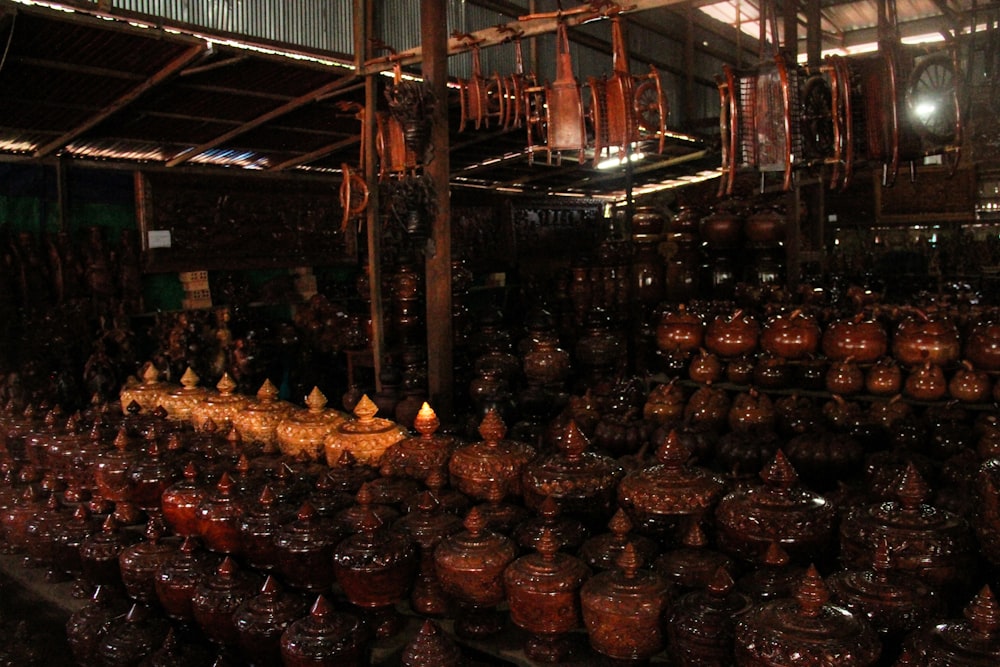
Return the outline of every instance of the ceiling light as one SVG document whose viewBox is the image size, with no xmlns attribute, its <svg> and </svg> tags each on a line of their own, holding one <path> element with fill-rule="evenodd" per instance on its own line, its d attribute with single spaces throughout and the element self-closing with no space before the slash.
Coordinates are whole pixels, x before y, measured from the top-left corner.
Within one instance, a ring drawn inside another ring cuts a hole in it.
<svg viewBox="0 0 1000 667">
<path fill-rule="evenodd" d="M 616 156 L 604 159 L 596 165 L 596 168 L 600 170 L 609 170 L 626 164 L 626 161 L 637 162 L 641 160 L 645 157 L 643 153 L 630 153 L 627 158 L 624 156 Z"/>
</svg>

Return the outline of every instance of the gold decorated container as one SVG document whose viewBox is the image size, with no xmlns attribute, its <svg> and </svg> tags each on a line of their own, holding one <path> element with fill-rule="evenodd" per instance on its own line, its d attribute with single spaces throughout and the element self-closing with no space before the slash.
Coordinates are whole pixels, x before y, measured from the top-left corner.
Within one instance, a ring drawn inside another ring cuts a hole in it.
<svg viewBox="0 0 1000 667">
<path fill-rule="evenodd" d="M 256 400 L 249 401 L 243 410 L 233 415 L 233 424 L 244 442 L 248 444 L 260 444 L 267 453 L 277 451 L 278 445 L 277 429 L 280 422 L 294 410 L 294 406 L 286 401 L 278 400 L 278 390 L 268 378 L 261 386 L 256 395 Z"/>
<path fill-rule="evenodd" d="M 303 456 L 313 461 L 322 459 L 324 452 L 324 439 L 342 422 L 348 419 L 348 415 L 339 411 L 326 408 L 327 400 L 325 395 L 315 386 L 306 399 L 307 410 L 292 410 L 278 424 L 276 430 L 278 446 L 283 454 L 296 458 Z"/>
<path fill-rule="evenodd" d="M 359 401 L 354 409 L 355 418 L 340 423 L 324 440 L 324 447 L 327 461 L 330 466 L 334 466 L 344 451 L 348 451 L 362 464 L 378 466 L 383 453 L 392 445 L 408 437 L 409 433 L 404 427 L 390 420 L 375 416 L 378 410 L 377 406 L 365 394 Z"/>
<path fill-rule="evenodd" d="M 160 372 L 152 362 L 147 362 L 142 369 L 139 380 L 132 375 L 127 379 L 120 392 L 120 400 L 123 413 L 127 411 L 129 405 L 134 402 L 140 406 L 142 412 L 151 412 L 162 403 L 164 396 L 180 386 L 160 381 Z"/>
<path fill-rule="evenodd" d="M 190 420 L 193 408 L 210 394 L 210 390 L 198 387 L 199 377 L 189 366 L 181 378 L 181 386 L 174 389 L 164 394 L 161 405 L 167 412 L 169 418 L 176 421 L 185 421 Z"/>
<path fill-rule="evenodd" d="M 221 430 L 226 431 L 232 426 L 236 415 L 246 407 L 249 402 L 247 397 L 234 393 L 237 386 L 228 373 L 225 373 L 216 386 L 218 393 L 208 393 L 203 400 L 192 407 L 190 419 L 194 427 L 200 430 L 209 419 L 213 420 Z"/>
</svg>

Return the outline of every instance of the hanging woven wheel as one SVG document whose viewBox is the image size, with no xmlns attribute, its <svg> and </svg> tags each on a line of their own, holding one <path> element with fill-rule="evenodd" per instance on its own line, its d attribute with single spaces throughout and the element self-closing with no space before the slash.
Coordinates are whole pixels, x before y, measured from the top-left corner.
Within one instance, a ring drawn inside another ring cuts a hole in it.
<svg viewBox="0 0 1000 667">
<path fill-rule="evenodd" d="M 959 110 L 958 77 L 951 56 L 946 52 L 939 52 L 920 60 L 911 75 L 907 96 L 907 108 L 914 126 L 925 140 L 936 145 L 948 145 L 960 143 L 961 123 Z"/>
<path fill-rule="evenodd" d="M 833 156 L 836 151 L 836 141 L 834 123 L 832 90 L 825 76 L 817 75 L 808 79 L 802 94 L 802 105 L 800 121 L 806 152 L 808 159 L 823 159 Z"/>
</svg>

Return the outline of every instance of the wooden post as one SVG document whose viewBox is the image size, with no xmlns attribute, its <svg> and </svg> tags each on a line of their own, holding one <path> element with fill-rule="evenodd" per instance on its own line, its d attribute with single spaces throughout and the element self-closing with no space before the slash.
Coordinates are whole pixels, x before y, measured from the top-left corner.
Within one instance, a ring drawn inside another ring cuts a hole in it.
<svg viewBox="0 0 1000 667">
<path fill-rule="evenodd" d="M 382 302 L 381 249 L 381 232 L 377 165 L 374 157 L 376 153 L 376 125 L 375 110 L 377 106 L 379 74 L 365 75 L 365 110 L 362 128 L 365 155 L 364 176 L 369 189 L 369 197 L 366 211 L 367 255 L 369 270 L 369 284 L 372 349 L 376 393 L 382 390 L 380 376 L 385 347 L 384 324 L 384 307 Z M 369 54 L 369 35 L 372 24 L 370 5 L 366 0 L 354 0 L 355 42 L 356 60 L 362 63 Z"/>
<path fill-rule="evenodd" d="M 811 66 L 820 66 L 822 59 L 822 38 L 821 11 L 820 0 L 805 0 L 806 25 L 807 29 L 806 42 L 807 64 Z"/>
<path fill-rule="evenodd" d="M 695 96 L 694 87 L 695 54 L 694 43 L 694 11 L 693 2 L 688 2 L 685 7 L 686 29 L 683 56 L 685 74 L 684 81 L 684 125 L 690 127 L 696 115 L 694 100 Z"/>
<path fill-rule="evenodd" d="M 798 0 L 784 0 L 783 5 L 783 25 L 784 39 L 783 50 L 787 56 L 791 64 L 795 64 L 798 53 L 798 39 L 797 35 L 798 25 Z"/>
<path fill-rule="evenodd" d="M 431 179 L 436 195 L 436 215 L 432 222 L 426 255 L 426 307 L 429 399 L 436 412 L 443 418 L 453 418 L 453 338 L 451 280 L 451 258 L 449 129 L 447 112 L 448 48 L 447 0 L 421 0 L 421 39 L 425 57 L 422 63 L 422 74 L 431 87 L 437 101 L 434 108 L 431 141 L 432 159 L 425 167 L 425 175 Z"/>
</svg>

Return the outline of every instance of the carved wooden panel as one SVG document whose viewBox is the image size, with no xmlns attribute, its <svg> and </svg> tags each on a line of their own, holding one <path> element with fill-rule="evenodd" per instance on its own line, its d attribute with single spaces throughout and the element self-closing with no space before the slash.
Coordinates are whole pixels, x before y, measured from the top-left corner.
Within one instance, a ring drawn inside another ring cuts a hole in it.
<svg viewBox="0 0 1000 667">
<path fill-rule="evenodd" d="M 151 172 L 137 174 L 136 190 L 138 199 L 139 223 L 143 238 L 143 265 L 147 272 L 180 271 L 202 269 L 215 270 L 254 269 L 343 264 L 357 262 L 356 237 L 352 225 L 341 231 L 342 210 L 338 195 L 338 183 L 306 180 Z M 149 232 L 169 231 L 170 247 L 151 247 Z"/>
<path fill-rule="evenodd" d="M 606 231 L 602 216 L 602 203 L 597 200 L 568 200 L 564 198 L 549 199 L 542 201 L 514 201 L 511 207 L 511 217 L 516 255 L 521 259 L 533 257 L 568 258 L 591 252 L 604 237 Z"/>
</svg>

